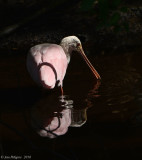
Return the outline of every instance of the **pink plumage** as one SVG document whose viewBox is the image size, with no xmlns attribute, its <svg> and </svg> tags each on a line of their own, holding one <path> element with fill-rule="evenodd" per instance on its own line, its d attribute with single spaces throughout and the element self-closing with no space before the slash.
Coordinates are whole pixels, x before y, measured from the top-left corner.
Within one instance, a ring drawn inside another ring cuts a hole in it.
<svg viewBox="0 0 142 160">
<path fill-rule="evenodd" d="M 62 85 L 62 82 L 64 78 L 68 64 L 66 55 L 62 47 L 58 45 L 54 44 L 39 44 L 41 45 L 37 45 L 31 48 L 27 59 L 27 66 L 28 70 L 31 75 L 32 78 L 40 85 L 41 85 L 46 88 L 50 89 L 55 87 L 56 81 L 59 81 L 59 85 L 63 86 Z M 48 63 L 45 63 L 46 62 Z"/>
</svg>

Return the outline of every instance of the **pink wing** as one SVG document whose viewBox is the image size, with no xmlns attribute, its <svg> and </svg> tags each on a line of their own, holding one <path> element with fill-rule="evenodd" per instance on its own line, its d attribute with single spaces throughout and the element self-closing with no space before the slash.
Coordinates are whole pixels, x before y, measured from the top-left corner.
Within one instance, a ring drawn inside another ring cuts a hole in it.
<svg viewBox="0 0 142 160">
<path fill-rule="evenodd" d="M 61 46 L 54 44 L 42 44 L 36 46 L 31 49 L 29 57 L 27 61 L 27 66 L 30 73 L 32 77 L 35 81 L 43 86 L 43 87 L 48 88 L 54 88 L 54 87 L 56 83 L 56 77 L 53 68 L 47 65 L 42 65 L 38 71 L 38 65 L 43 64 L 41 63 L 47 62 L 53 66 L 56 71 L 57 75 L 57 80 L 59 80 L 61 86 L 65 75 L 68 63 L 67 60 L 67 58 L 64 51 Z"/>
</svg>

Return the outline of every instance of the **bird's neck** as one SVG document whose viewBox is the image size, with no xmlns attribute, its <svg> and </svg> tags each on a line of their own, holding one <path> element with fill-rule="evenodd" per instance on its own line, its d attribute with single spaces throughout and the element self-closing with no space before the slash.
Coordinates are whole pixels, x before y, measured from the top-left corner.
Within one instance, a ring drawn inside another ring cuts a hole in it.
<svg viewBox="0 0 142 160">
<path fill-rule="evenodd" d="M 64 51 L 66 55 L 68 62 L 69 64 L 71 56 L 73 50 L 69 45 L 61 44 L 63 43 L 60 44 Z"/>
</svg>

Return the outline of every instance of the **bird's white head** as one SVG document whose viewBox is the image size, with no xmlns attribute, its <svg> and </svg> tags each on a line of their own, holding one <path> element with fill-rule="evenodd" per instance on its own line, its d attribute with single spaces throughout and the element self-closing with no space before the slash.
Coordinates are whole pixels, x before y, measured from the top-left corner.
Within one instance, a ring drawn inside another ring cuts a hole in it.
<svg viewBox="0 0 142 160">
<path fill-rule="evenodd" d="M 84 52 L 82 47 L 81 42 L 76 36 L 70 36 L 66 37 L 62 39 L 60 44 L 64 50 L 66 54 L 68 62 L 69 64 L 70 60 L 70 53 L 71 55 L 72 51 L 76 51 L 80 53 L 81 54 L 83 58 L 86 62 L 89 67 L 90 68 L 97 79 L 101 79 L 100 76 L 90 62 L 86 56 Z"/>
<path fill-rule="evenodd" d="M 70 48 L 72 50 L 76 50 L 78 45 L 81 45 L 81 41 L 79 40 L 80 39 L 75 36 L 69 36 L 67 37 L 66 37 L 62 39 L 60 44 L 61 46 Z"/>
<path fill-rule="evenodd" d="M 66 54 L 68 60 L 68 64 L 70 62 L 70 58 L 72 51 L 77 51 L 78 50 L 78 46 L 81 46 L 81 41 L 79 40 L 80 39 L 75 36 L 69 36 L 67 37 L 66 37 L 62 39 L 60 44 L 64 50 Z"/>
</svg>

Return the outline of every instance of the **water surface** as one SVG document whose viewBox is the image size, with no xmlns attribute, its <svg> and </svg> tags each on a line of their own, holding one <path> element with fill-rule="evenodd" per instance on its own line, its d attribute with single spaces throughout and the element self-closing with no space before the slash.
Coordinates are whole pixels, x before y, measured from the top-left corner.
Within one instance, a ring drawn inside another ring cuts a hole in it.
<svg viewBox="0 0 142 160">
<path fill-rule="evenodd" d="M 73 55 L 71 62 L 69 65 L 64 81 L 64 93 L 69 96 L 59 100 L 60 94 L 59 88 L 49 92 L 42 91 L 30 78 L 25 67 L 25 60 L 26 56 L 3 56 L 0 60 L 0 71 L 1 77 L 0 82 L 0 101 L 1 105 L 0 116 L 0 138 L 1 146 L 0 148 L 1 154 L 28 154 L 35 158 L 38 158 L 42 156 L 52 159 L 96 159 L 104 159 L 102 158 L 117 159 L 127 157 L 141 157 L 142 131 L 141 127 L 142 121 L 142 65 L 141 61 L 142 57 L 140 50 L 135 53 L 119 53 L 111 55 L 102 55 L 89 58 L 102 77 L 101 83 L 96 81 L 87 66 L 79 56 Z M 43 129 L 45 122 L 47 123 L 51 117 L 59 117 L 64 115 L 66 115 L 66 130 L 64 134 L 54 139 L 44 138 L 37 132 L 37 121 L 40 125 L 41 129 Z M 31 118 L 34 114 L 37 120 L 34 126 Z M 82 117 L 79 119 L 74 117 Z"/>
</svg>

